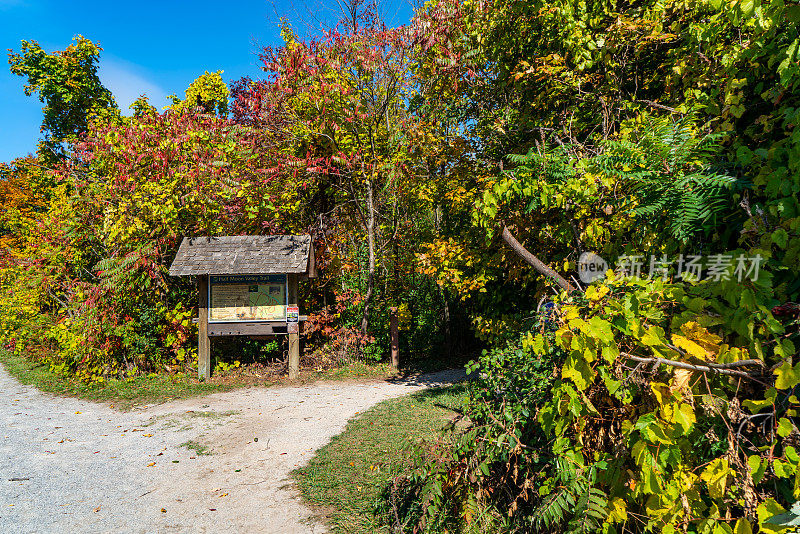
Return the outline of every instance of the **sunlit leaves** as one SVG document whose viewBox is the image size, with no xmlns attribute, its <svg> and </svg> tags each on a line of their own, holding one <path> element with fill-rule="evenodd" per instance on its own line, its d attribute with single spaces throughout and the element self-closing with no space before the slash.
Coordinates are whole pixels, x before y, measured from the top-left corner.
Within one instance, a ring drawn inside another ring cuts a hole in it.
<svg viewBox="0 0 800 534">
<path fill-rule="evenodd" d="M 20 54 L 9 51 L 9 62 L 12 73 L 26 77 L 28 82 L 25 87 L 25 93 L 30 96 L 37 93 L 41 102 L 45 103 L 42 128 L 45 138 L 40 148 L 40 153 L 47 161 L 54 162 L 64 154 L 65 143 L 77 141 L 79 135 L 86 131 L 92 119 L 114 117 L 118 115 L 116 103 L 110 91 L 102 85 L 97 73 L 99 56 L 102 49 L 88 39 L 79 35 L 73 39 L 74 43 L 65 50 L 47 54 L 36 41 L 22 41 Z"/>
</svg>

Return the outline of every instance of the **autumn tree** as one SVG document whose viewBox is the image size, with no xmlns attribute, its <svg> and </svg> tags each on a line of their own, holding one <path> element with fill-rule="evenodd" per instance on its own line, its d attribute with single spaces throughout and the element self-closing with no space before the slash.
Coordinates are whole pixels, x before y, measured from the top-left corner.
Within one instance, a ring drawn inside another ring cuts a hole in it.
<svg viewBox="0 0 800 534">
<path fill-rule="evenodd" d="M 326 216 L 334 212 L 355 222 L 364 234 L 367 255 L 366 280 L 361 329 L 366 336 L 377 281 L 379 257 L 397 233 L 396 199 L 408 182 L 408 125 L 412 118 L 407 111 L 406 102 L 410 95 L 411 61 L 407 35 L 403 29 L 391 29 L 382 24 L 372 10 L 356 6 L 350 17 L 320 38 L 302 42 L 287 25 L 283 29 L 284 47 L 264 49 L 262 58 L 268 77 L 264 82 L 247 84 L 237 93 L 236 114 L 243 120 L 263 128 L 289 131 L 289 145 L 285 149 L 286 164 L 281 172 L 297 181 L 307 180 L 319 194 L 321 212 Z"/>
<path fill-rule="evenodd" d="M 36 94 L 45 105 L 43 109 L 44 116 L 41 128 L 44 138 L 39 145 L 39 153 L 49 161 L 62 158 L 66 155 L 64 143 L 74 142 L 86 131 L 92 117 L 118 114 L 117 105 L 110 91 L 101 84 L 97 71 L 101 48 L 85 37 L 78 35 L 66 50 L 48 53 L 35 41 L 23 40 L 19 54 L 9 50 L 9 64 L 12 73 L 26 78 L 25 94 L 29 96 Z"/>
<path fill-rule="evenodd" d="M 186 88 L 184 100 L 173 94 L 169 96 L 172 101 L 171 108 L 175 110 L 200 108 L 204 113 L 225 116 L 228 110 L 229 89 L 221 76 L 223 70 L 211 73 L 207 71 L 198 77 Z"/>
</svg>

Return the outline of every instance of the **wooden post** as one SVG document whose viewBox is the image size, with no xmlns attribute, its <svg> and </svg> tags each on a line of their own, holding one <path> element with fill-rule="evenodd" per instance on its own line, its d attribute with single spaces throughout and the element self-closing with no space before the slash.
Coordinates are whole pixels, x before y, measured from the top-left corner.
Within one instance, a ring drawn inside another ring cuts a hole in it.
<svg viewBox="0 0 800 534">
<path fill-rule="evenodd" d="M 400 358 L 399 357 L 399 327 L 398 322 L 397 307 L 390 307 L 390 343 L 392 367 L 395 369 L 399 369 Z"/>
<path fill-rule="evenodd" d="M 288 371 L 290 380 L 294 380 L 298 377 L 300 366 L 300 346 L 298 333 L 288 333 L 289 354 Z M 288 286 L 287 305 L 292 306 L 298 306 L 298 276 L 295 274 L 288 274 Z"/>
<path fill-rule="evenodd" d="M 211 371 L 210 352 L 210 340 L 208 334 L 208 315 L 209 311 L 208 294 L 208 287 L 209 279 L 208 275 L 199 275 L 198 280 L 199 303 L 198 310 L 198 379 L 203 380 L 210 378 Z"/>
</svg>

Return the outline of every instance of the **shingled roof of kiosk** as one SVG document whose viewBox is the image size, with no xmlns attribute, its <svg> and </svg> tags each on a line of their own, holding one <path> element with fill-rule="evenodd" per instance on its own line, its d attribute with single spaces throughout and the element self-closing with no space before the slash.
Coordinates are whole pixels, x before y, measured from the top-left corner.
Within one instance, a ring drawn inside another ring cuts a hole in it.
<svg viewBox="0 0 800 534">
<path fill-rule="evenodd" d="M 265 236 L 232 236 L 184 238 L 169 271 L 171 276 L 242 274 L 270 274 L 275 273 L 304 274 L 312 278 L 316 276 L 314 265 L 314 253 L 310 235 L 267 235 Z"/>
</svg>

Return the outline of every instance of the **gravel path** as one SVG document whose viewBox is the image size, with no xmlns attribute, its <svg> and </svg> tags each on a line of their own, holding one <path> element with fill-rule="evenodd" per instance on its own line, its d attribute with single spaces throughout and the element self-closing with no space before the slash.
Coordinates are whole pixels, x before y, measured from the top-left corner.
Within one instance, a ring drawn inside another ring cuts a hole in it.
<svg viewBox="0 0 800 534">
<path fill-rule="evenodd" d="M 397 382 L 353 382 L 323 383 L 300 386 L 244 389 L 120 412 L 106 405 L 50 395 L 19 383 L 0 366 L 0 533 L 124 532 L 129 533 L 215 533 L 220 532 L 285 534 L 326 532 L 302 503 L 288 475 L 292 470 L 305 464 L 332 436 L 342 432 L 348 419 L 381 401 L 432 386 L 448 384 L 464 378 L 463 370 L 444 371 Z M 210 449 L 210 456 L 183 445 L 188 442 Z"/>
</svg>

